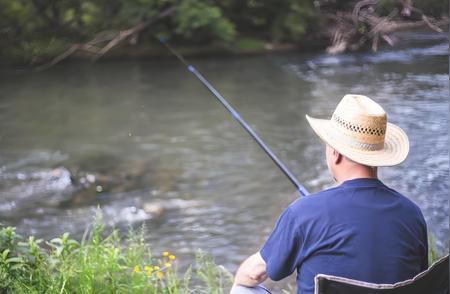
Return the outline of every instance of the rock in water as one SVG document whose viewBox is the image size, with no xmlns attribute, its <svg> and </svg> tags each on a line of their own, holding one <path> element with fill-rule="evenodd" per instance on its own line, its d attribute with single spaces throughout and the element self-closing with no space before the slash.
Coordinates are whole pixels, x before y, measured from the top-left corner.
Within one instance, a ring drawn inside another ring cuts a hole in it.
<svg viewBox="0 0 450 294">
<path fill-rule="evenodd" d="M 161 204 L 163 203 L 155 202 L 153 203 L 145 203 L 143 207 L 143 210 L 148 214 L 155 218 L 159 218 L 164 214 L 165 210 L 163 205 Z"/>
</svg>

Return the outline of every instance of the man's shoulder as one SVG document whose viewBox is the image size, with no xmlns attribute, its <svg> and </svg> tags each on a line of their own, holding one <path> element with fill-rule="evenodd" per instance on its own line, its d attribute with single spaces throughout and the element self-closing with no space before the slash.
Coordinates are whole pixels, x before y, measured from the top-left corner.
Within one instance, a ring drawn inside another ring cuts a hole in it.
<svg viewBox="0 0 450 294">
<path fill-rule="evenodd" d="M 292 210 L 301 210 L 305 209 L 318 208 L 322 207 L 324 203 L 328 203 L 330 200 L 334 200 L 336 195 L 343 192 L 342 186 L 336 186 L 305 196 L 300 198 L 293 202 L 289 207 Z"/>
<path fill-rule="evenodd" d="M 423 216 L 420 207 L 415 202 L 398 191 L 385 185 L 384 184 L 384 188 L 392 195 L 395 195 L 399 201 L 403 204 L 404 209 L 406 209 L 415 213 L 422 218 L 423 218 Z"/>
<path fill-rule="evenodd" d="M 295 201 L 289 206 L 289 210 L 295 212 L 304 211 L 320 213 L 323 209 L 329 209 L 337 206 L 341 207 L 345 206 L 345 201 L 349 201 L 351 197 L 339 197 L 339 195 L 344 195 L 348 196 L 354 194 L 356 187 L 350 187 L 343 185 L 338 185 L 300 198 Z M 369 188 L 375 188 L 382 193 L 386 193 L 394 197 L 396 202 L 400 204 L 404 211 L 408 211 L 417 215 L 423 218 L 421 210 L 417 204 L 410 199 L 399 192 L 391 188 L 380 182 L 380 184 Z M 367 193 L 367 189 L 366 191 L 360 193 Z"/>
</svg>

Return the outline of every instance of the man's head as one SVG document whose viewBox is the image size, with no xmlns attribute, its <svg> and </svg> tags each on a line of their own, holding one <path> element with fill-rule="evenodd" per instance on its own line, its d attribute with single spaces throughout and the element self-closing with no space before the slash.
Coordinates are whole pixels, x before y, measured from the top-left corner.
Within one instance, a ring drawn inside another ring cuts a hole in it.
<svg viewBox="0 0 450 294">
<path fill-rule="evenodd" d="M 328 169 L 335 181 L 340 182 L 354 178 L 377 178 L 377 167 L 373 167 L 361 164 L 354 161 L 348 158 L 340 153 L 332 147 L 326 144 L 326 148 L 325 153 L 326 157 L 326 161 Z"/>
<path fill-rule="evenodd" d="M 401 163 L 407 156 L 409 149 L 409 144 L 407 136 L 399 127 L 387 122 L 387 116 L 383 108 L 378 104 L 366 96 L 358 95 L 346 95 L 339 103 L 330 120 L 312 118 L 307 115 L 306 117 L 311 126 L 316 133 L 327 145 L 327 149 L 326 154 L 328 167 L 332 175 L 338 180 L 342 172 L 347 175 L 353 171 L 362 171 L 365 175 L 376 174 L 376 168 L 372 167 L 383 166 L 391 166 Z"/>
</svg>

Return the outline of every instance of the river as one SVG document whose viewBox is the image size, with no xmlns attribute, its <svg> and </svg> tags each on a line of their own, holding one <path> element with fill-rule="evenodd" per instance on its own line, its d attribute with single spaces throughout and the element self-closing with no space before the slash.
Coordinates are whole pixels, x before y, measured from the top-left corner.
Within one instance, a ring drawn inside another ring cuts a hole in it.
<svg viewBox="0 0 450 294">
<path fill-rule="evenodd" d="M 105 224 L 123 229 L 145 223 L 146 238 L 155 251 L 170 250 L 186 262 L 191 260 L 196 249 L 201 248 L 214 256 L 217 261 L 233 271 L 247 255 L 259 249 L 282 210 L 297 197 L 294 187 L 215 99 L 174 57 L 155 60 L 108 61 L 96 63 L 68 62 L 42 72 L 0 70 L 0 223 L 17 227 L 21 235 L 34 234 L 43 238 L 52 238 L 66 231 L 78 239 L 91 222 L 98 206 L 102 207 Z M 313 192 L 334 185 L 325 166 L 323 147 L 306 122 L 305 114 L 320 117 L 329 116 L 345 93 L 364 94 L 378 101 L 387 111 L 390 121 L 402 127 L 410 137 L 410 155 L 401 166 L 380 169 L 380 177 L 386 184 L 399 190 L 420 206 L 440 253 L 449 249 L 448 197 L 449 189 L 448 116 L 449 112 L 448 39 L 438 34 L 406 33 L 399 36 L 407 41 L 405 46 L 373 53 L 359 53 L 331 56 L 321 53 L 299 53 L 267 54 L 254 56 L 193 58 L 192 62 L 229 101 L 309 190 Z"/>
</svg>

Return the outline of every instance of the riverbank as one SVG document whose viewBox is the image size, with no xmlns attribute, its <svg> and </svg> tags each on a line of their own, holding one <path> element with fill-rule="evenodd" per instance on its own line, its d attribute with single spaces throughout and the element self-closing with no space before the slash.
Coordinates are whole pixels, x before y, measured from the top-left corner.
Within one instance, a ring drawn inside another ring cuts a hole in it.
<svg viewBox="0 0 450 294">
<path fill-rule="evenodd" d="M 128 48 L 124 51 L 127 56 L 147 54 L 157 47 L 153 43 L 148 51 L 146 43 L 154 42 L 154 35 L 172 38 L 169 41 L 192 45 L 195 52 L 216 51 L 215 44 L 219 43 L 226 44 L 225 52 L 246 52 L 251 47 L 250 51 L 260 51 L 259 41 L 271 42 L 263 47 L 263 51 L 287 47 L 311 47 L 316 41 L 326 38 L 331 53 L 342 53 L 363 50 L 370 47 L 375 51 L 383 41 L 392 44 L 396 42 L 391 36 L 391 32 L 424 27 L 436 31 L 448 28 L 448 3 L 436 0 L 417 0 L 412 3 L 396 0 L 367 3 L 356 1 L 310 1 L 302 2 L 287 0 L 278 2 L 232 1 L 225 3 L 215 3 L 198 0 L 140 2 L 118 1 L 94 2 L 85 0 L 59 3 L 48 0 L 25 2 L 23 3 L 11 0 L 0 1 L 0 56 L 11 62 L 39 65 L 49 60 L 59 62 L 79 50 L 101 59 L 117 47 Z M 240 47 L 243 38 L 258 39 L 258 43 L 244 41 L 244 49 Z"/>
<path fill-rule="evenodd" d="M 65 233 L 60 236 L 49 241 L 44 241 L 31 236 L 24 238 L 17 234 L 14 227 L 0 227 L 0 290 L 4 293 L 72 293 L 76 291 L 80 293 L 164 293 L 176 294 L 181 293 L 214 293 L 218 294 L 227 293 L 232 285 L 233 275 L 224 267 L 216 264 L 210 256 L 198 251 L 195 260 L 184 273 L 177 270 L 177 256 L 168 251 L 158 253 L 152 252 L 150 245 L 144 242 L 145 229 L 136 231 L 130 230 L 126 238 L 122 238 L 116 229 L 106 236 L 99 210 L 96 221 L 86 229 L 83 238 L 79 241 L 70 238 L 69 233 Z M 429 261 L 430 265 L 440 258 L 434 247 L 434 243 L 430 241 Z"/>
<path fill-rule="evenodd" d="M 158 253 L 152 252 L 150 246 L 144 242 L 144 230 L 136 231 L 130 230 L 126 238 L 122 238 L 116 230 L 105 236 L 104 225 L 99 217 L 93 225 L 87 228 L 82 240 L 72 240 L 67 232 L 49 241 L 44 241 L 31 236 L 24 238 L 15 233 L 15 227 L 0 227 L 0 292 L 5 293 L 154 293 L 214 293 L 221 294 L 231 287 L 232 281 L 232 275 L 223 267 L 215 264 L 212 258 L 201 252 L 197 253 L 195 260 L 185 272 L 181 273 L 177 268 L 177 256 L 168 251 Z"/>
<path fill-rule="evenodd" d="M 275 53 L 295 53 L 299 54 L 325 52 L 331 41 L 323 34 L 317 34 L 306 37 L 300 42 L 290 42 L 286 41 L 281 43 L 271 42 L 264 38 L 252 36 L 246 36 L 236 37 L 233 42 L 224 42 L 218 41 L 203 45 L 198 45 L 168 40 L 174 48 L 183 56 L 187 58 L 216 57 L 241 57 Z M 5 51 L 0 57 L 0 64 L 4 69 L 27 68 L 44 69 L 60 57 L 66 54 L 74 44 L 60 40 L 52 39 L 47 41 L 43 40 L 28 43 L 27 46 L 15 48 L 11 51 Z M 105 61 L 150 60 L 158 60 L 162 58 L 172 58 L 172 54 L 160 43 L 155 40 L 142 41 L 138 44 L 125 43 L 112 49 L 98 59 L 97 56 L 85 51 L 77 51 L 52 65 L 68 61 L 82 62 Z M 410 46 L 415 46 L 420 43 L 430 43 L 434 38 L 438 40 L 441 34 L 445 38 L 445 33 L 440 34 L 422 29 L 394 33 L 392 38 L 396 40 L 392 47 L 387 44 L 380 44 L 380 49 L 398 50 Z M 371 52 L 371 48 L 367 47 L 359 52 Z M 415 35 L 413 39 L 408 38 Z"/>
<path fill-rule="evenodd" d="M 249 37 L 238 37 L 233 43 L 216 42 L 206 45 L 192 45 L 173 43 L 177 50 L 182 55 L 188 58 L 195 57 L 210 57 L 239 56 L 256 55 L 270 53 L 285 53 L 294 51 L 305 53 L 315 51 L 324 51 L 329 44 L 329 40 L 322 38 L 305 39 L 305 41 L 300 43 L 284 42 L 286 43 L 273 43 L 261 38 Z M 46 64 L 56 57 L 67 51 L 73 44 L 65 43 L 61 41 L 53 40 L 30 43 L 24 48 L 17 48 L 13 51 L 6 54 L 7 57 L 0 58 L 0 65 L 8 67 L 15 67 L 19 66 L 32 67 L 37 67 Z M 142 42 L 138 45 L 124 44 L 115 48 L 101 57 L 101 60 L 107 60 L 154 59 L 164 58 L 172 55 L 163 45 L 157 42 L 147 41 L 149 42 Z M 92 61 L 94 56 L 86 52 L 81 51 L 70 56 L 69 60 L 78 61 Z M 29 56 L 34 56 L 30 61 Z"/>
</svg>

